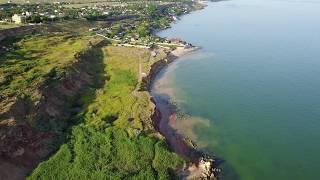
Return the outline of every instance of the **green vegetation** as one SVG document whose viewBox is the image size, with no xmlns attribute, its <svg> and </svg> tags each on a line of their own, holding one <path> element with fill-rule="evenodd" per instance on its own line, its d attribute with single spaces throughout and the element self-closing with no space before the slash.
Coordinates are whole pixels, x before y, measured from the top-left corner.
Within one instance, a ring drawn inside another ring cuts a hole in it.
<svg viewBox="0 0 320 180">
<path fill-rule="evenodd" d="M 154 137 L 155 130 L 153 129 L 152 122 L 150 118 L 153 112 L 153 105 L 147 92 L 140 92 L 136 90 L 139 86 L 139 74 L 140 70 L 148 72 L 152 63 L 162 57 L 150 58 L 150 51 L 135 48 L 115 47 L 111 46 L 103 49 L 104 53 L 105 74 L 107 77 L 104 87 L 96 91 L 94 95 L 90 93 L 82 98 L 82 103 L 84 110 L 77 115 L 80 123 L 72 128 L 69 138 L 69 142 L 61 146 L 57 153 L 48 160 L 40 164 L 38 167 L 28 179 L 168 179 L 173 176 L 169 173 L 176 168 L 182 165 L 184 161 L 177 155 L 169 151 L 166 146 L 165 142 Z M 87 101 L 95 96 L 93 103 Z M 159 56 L 164 56 L 161 52 Z"/>
<path fill-rule="evenodd" d="M 161 1 L 134 1 L 123 3 L 119 1 L 105 4 L 83 4 L 77 7 L 68 3 L 54 3 L 34 4 L 30 3 L 16 4 L 0 4 L 0 19 L 3 24 L 0 28 L 8 28 L 17 26 L 12 24 L 11 15 L 17 14 L 26 19 L 25 23 L 34 23 L 45 22 L 40 26 L 42 35 L 35 35 L 12 39 L 8 37 L 1 42 L 0 53 L 0 105 L 4 108 L 0 110 L 1 125 L 0 130 L 6 135 L 0 149 L 9 157 L 14 157 L 18 146 L 25 152 L 14 161 L 21 161 L 21 168 L 25 168 L 24 164 L 31 164 L 26 167 L 31 169 L 50 154 L 56 152 L 48 160 L 41 162 L 28 179 L 165 179 L 175 178 L 172 173 L 184 164 L 184 160 L 179 156 L 168 149 L 164 139 L 154 128 L 152 117 L 154 113 L 154 105 L 149 94 L 145 89 L 146 82 L 142 83 L 143 76 L 149 73 L 152 64 L 163 58 L 167 55 L 164 49 L 159 49 L 157 43 L 166 44 L 168 40 L 155 36 L 154 32 L 158 29 L 168 28 L 171 22 L 175 20 L 177 15 L 185 14 L 192 11 L 194 3 L 188 2 L 184 3 L 180 2 L 176 3 Z M 108 42 L 103 37 L 107 37 L 115 46 L 101 47 Z M 21 127 L 25 128 L 27 137 L 20 138 Z M 148 47 L 153 49 L 121 47 L 120 46 Z M 38 157 L 27 157 L 31 154 Z"/>
<path fill-rule="evenodd" d="M 48 35 L 34 35 L 25 37 L 21 39 L 3 39 L 0 51 L 0 87 L 1 123 L 9 126 L 1 129 L 6 135 L 3 147 L 8 147 L 5 152 L 10 158 L 16 150 L 16 146 L 21 146 L 26 151 L 19 160 L 24 161 L 30 161 L 25 155 L 33 153 L 38 156 L 41 152 L 43 146 L 49 152 L 33 159 L 32 168 L 51 153 L 56 152 L 53 156 L 39 165 L 27 179 L 171 179 L 173 171 L 182 166 L 185 161 L 175 153 L 169 151 L 164 139 L 154 128 L 152 117 L 154 113 L 154 105 L 148 92 L 144 91 L 146 84 L 141 82 L 143 77 L 149 73 L 152 64 L 166 56 L 165 50 L 157 48 L 158 44 L 170 47 L 169 41 L 154 35 L 155 30 L 169 27 L 170 23 L 175 20 L 177 15 L 186 14 L 195 8 L 192 2 L 185 3 L 151 2 L 137 1 L 128 3 L 114 2 L 113 6 L 99 4 L 95 7 L 89 6 L 75 8 L 66 3 L 26 4 L 8 4 L 0 5 L 0 20 L 4 23 L 3 28 L 10 28 L 11 16 L 16 13 L 25 17 L 28 22 L 48 22 L 41 27 L 41 32 L 61 32 Z M 18 124 L 28 130 L 25 134 L 36 132 L 34 136 L 19 138 L 20 129 L 16 128 Z M 33 143 L 34 138 L 43 133 L 51 139 L 40 139 Z M 103 37 L 107 37 L 115 46 L 102 47 L 107 41 Z M 148 47 L 153 49 L 121 47 L 125 46 Z M 40 144 L 37 148 L 33 148 L 34 144 Z"/>
<path fill-rule="evenodd" d="M 140 37 L 145 37 L 149 35 L 150 35 L 149 27 L 147 23 L 143 23 L 139 25 L 136 31 L 137 31 Z"/>
<path fill-rule="evenodd" d="M 55 35 L 42 35 L 29 37 L 19 40 L 8 40 L 11 42 L 4 42 L 7 46 L 8 51 L 0 52 L 0 88 L 1 96 L 5 97 L 23 94 L 29 95 L 43 82 L 48 78 L 47 76 L 54 68 L 56 73 L 56 79 L 59 79 L 59 74 L 62 75 L 65 70 L 65 67 L 76 61 L 75 54 L 88 48 L 90 37 L 76 37 L 65 34 L 60 34 L 59 36 Z M 15 41 L 13 45 L 9 44 Z"/>
<path fill-rule="evenodd" d="M 176 154 L 170 153 L 163 142 L 143 135 L 135 137 L 129 137 L 125 130 L 113 127 L 110 127 L 99 131 L 91 127 L 80 125 L 73 128 L 72 139 L 72 143 L 62 145 L 59 151 L 52 157 L 47 162 L 41 163 L 38 167 L 28 179 L 115 179 L 168 179 L 169 175 L 168 168 L 175 168 L 183 162 L 178 158 Z"/>
<path fill-rule="evenodd" d="M 106 59 L 105 60 L 106 66 L 105 71 L 108 76 L 108 80 L 105 87 L 97 91 L 95 102 L 89 105 L 86 114 L 84 115 L 86 122 L 87 122 L 98 127 L 105 127 L 110 123 L 114 123 L 120 127 L 127 128 L 133 128 L 141 130 L 146 129 L 150 129 L 152 123 L 150 118 L 153 112 L 153 107 L 149 99 L 148 93 L 144 92 L 133 92 L 138 84 L 138 74 L 139 62 L 151 56 L 147 50 L 119 47 L 109 47 L 104 50 Z M 142 126 L 144 122 L 145 127 Z"/>
</svg>

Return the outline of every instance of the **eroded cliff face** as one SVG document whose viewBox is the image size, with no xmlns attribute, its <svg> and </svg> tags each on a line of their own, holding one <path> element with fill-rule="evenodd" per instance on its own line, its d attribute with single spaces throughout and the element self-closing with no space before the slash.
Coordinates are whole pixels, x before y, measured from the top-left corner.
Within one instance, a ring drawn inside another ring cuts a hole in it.
<svg viewBox="0 0 320 180">
<path fill-rule="evenodd" d="M 43 84 L 36 85 L 32 85 L 37 87 L 31 96 L 26 97 L 22 95 L 14 97 L 8 97 L 0 99 L 0 169 L 0 179 L 22 179 L 42 160 L 55 150 L 55 145 L 63 138 L 63 133 L 69 125 L 73 123 L 71 117 L 79 112 L 80 108 L 77 103 L 78 98 L 89 90 L 90 88 L 98 86 L 103 81 L 99 82 L 99 68 L 104 68 L 100 64 L 102 61 L 103 55 L 100 47 L 107 43 L 103 41 L 93 45 L 86 50 L 75 55 L 75 61 L 67 67 L 65 73 L 57 78 L 55 69 L 51 70 Z"/>
<path fill-rule="evenodd" d="M 197 149 L 195 145 L 187 138 L 177 132 L 169 123 L 171 121 L 175 121 L 176 107 L 172 104 L 165 98 L 163 98 L 159 95 L 154 95 L 158 97 L 152 97 L 152 102 L 156 105 L 152 119 L 156 130 L 161 133 L 162 136 L 164 136 L 169 146 L 173 151 L 186 159 L 188 163 L 182 168 L 177 170 L 176 173 L 180 179 L 211 179 L 216 180 L 221 170 L 217 166 L 215 162 L 215 158 L 207 156 L 205 153 Z M 153 82 L 160 71 L 174 61 L 178 57 L 170 53 L 165 59 L 158 61 L 151 66 L 150 72 L 147 76 L 143 78 L 142 88 L 151 91 L 152 85 Z"/>
<path fill-rule="evenodd" d="M 170 53 L 168 53 L 166 58 L 163 59 L 158 61 L 151 65 L 151 67 L 150 71 L 147 76 L 143 77 L 140 89 L 142 90 L 146 90 L 150 91 L 152 86 L 152 84 L 154 80 L 160 71 L 169 64 L 173 62 L 174 60 L 178 58 L 178 57 Z"/>
</svg>

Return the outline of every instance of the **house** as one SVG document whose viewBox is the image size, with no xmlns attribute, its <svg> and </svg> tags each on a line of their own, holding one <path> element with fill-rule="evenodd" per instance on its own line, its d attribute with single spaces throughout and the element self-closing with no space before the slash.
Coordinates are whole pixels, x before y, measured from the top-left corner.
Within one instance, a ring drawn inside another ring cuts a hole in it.
<svg viewBox="0 0 320 180">
<path fill-rule="evenodd" d="M 28 16 L 32 16 L 32 12 L 26 11 L 25 14 L 25 16 L 30 17 Z"/>
<path fill-rule="evenodd" d="M 12 21 L 16 23 L 17 24 L 21 24 L 26 22 L 26 16 L 15 14 L 12 16 Z"/>
<path fill-rule="evenodd" d="M 175 44 L 179 44 L 183 42 L 181 39 L 177 38 L 173 38 L 169 39 L 170 42 Z"/>
<path fill-rule="evenodd" d="M 179 19 L 175 16 L 172 16 L 172 18 L 175 22 L 176 21 Z"/>
</svg>

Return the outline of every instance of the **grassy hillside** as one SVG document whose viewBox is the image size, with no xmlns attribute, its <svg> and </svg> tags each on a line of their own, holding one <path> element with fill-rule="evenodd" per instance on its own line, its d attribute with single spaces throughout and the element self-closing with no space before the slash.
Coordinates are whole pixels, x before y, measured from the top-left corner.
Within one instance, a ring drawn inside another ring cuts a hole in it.
<svg viewBox="0 0 320 180">
<path fill-rule="evenodd" d="M 105 65 L 105 72 L 108 77 L 108 79 L 104 88 L 97 91 L 95 103 L 89 105 L 85 118 L 86 121 L 91 124 L 100 127 L 110 123 L 112 123 L 120 127 L 146 131 L 153 129 L 151 117 L 153 112 L 154 106 L 151 102 L 148 92 L 139 92 L 135 90 L 139 84 L 138 80 L 139 74 L 139 65 L 142 72 L 147 72 L 151 64 L 155 61 L 164 56 L 164 53 L 155 58 L 150 58 L 150 50 L 124 47 L 109 47 L 104 49 L 106 67 Z"/>
<path fill-rule="evenodd" d="M 28 179 L 139 179 L 169 179 L 171 170 L 183 165 L 183 160 L 177 155 L 168 150 L 164 141 L 155 138 L 151 119 L 150 118 L 153 112 L 153 106 L 147 92 L 138 92 L 136 90 L 139 85 L 139 71 L 147 72 L 151 64 L 161 58 L 163 54 L 155 58 L 150 58 L 150 52 L 146 50 L 134 48 L 116 47 L 111 47 L 103 48 L 104 54 L 104 72 L 107 77 L 107 79 L 104 87 L 82 98 L 82 104 L 85 108 L 77 117 L 80 124 L 72 128 L 68 143 L 62 145 L 57 153 L 48 160 L 40 164 L 38 167 Z M 87 101 L 95 96 L 93 103 Z"/>
<path fill-rule="evenodd" d="M 2 42 L 0 53 L 0 136 L 2 137 L 0 143 L 0 165 L 2 168 L 0 175 L 1 179 L 10 179 L 14 174 L 17 179 L 22 179 L 44 158 L 57 149 L 64 138 L 65 131 L 73 122 L 70 117 L 74 114 L 77 109 L 77 99 L 90 89 L 100 86 L 98 84 L 103 80 L 98 75 L 102 71 L 101 67 L 103 52 L 97 46 L 104 42 L 102 38 L 89 36 L 75 36 L 68 34 L 59 33 L 50 35 L 40 35 L 25 37 L 21 39 L 8 39 Z"/>
<path fill-rule="evenodd" d="M 56 70 L 58 74 L 62 74 L 66 66 L 75 62 L 76 61 L 75 56 L 76 53 L 81 51 L 88 47 L 90 37 L 75 37 L 65 34 L 60 34 L 59 36 L 55 35 L 43 36 L 42 35 L 29 37 L 19 40 L 8 40 L 17 42 L 12 45 L 8 41 L 3 44 L 8 44 L 7 47 L 9 50 L 5 52 L 1 52 L 0 61 L 0 91 L 2 96 L 7 97 L 22 94 L 28 94 L 37 88 L 46 78 L 48 74 L 52 69 Z"/>
</svg>

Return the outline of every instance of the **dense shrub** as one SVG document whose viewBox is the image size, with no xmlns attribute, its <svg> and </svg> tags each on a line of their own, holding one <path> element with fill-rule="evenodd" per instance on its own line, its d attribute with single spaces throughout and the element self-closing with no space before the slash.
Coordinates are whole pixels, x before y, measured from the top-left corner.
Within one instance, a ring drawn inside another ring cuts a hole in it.
<svg viewBox="0 0 320 180">
<path fill-rule="evenodd" d="M 62 145 L 57 153 L 47 161 L 41 163 L 38 167 L 28 179 L 109 179 L 107 178 L 116 179 L 168 179 L 168 172 L 169 168 L 175 168 L 184 162 L 175 154 L 168 151 L 164 142 L 155 139 L 144 135 L 130 137 L 125 130 L 115 127 L 106 128 L 105 131 L 98 131 L 92 127 L 88 127 L 82 124 L 74 128 L 72 132 L 72 139 L 70 143 Z"/>
</svg>

